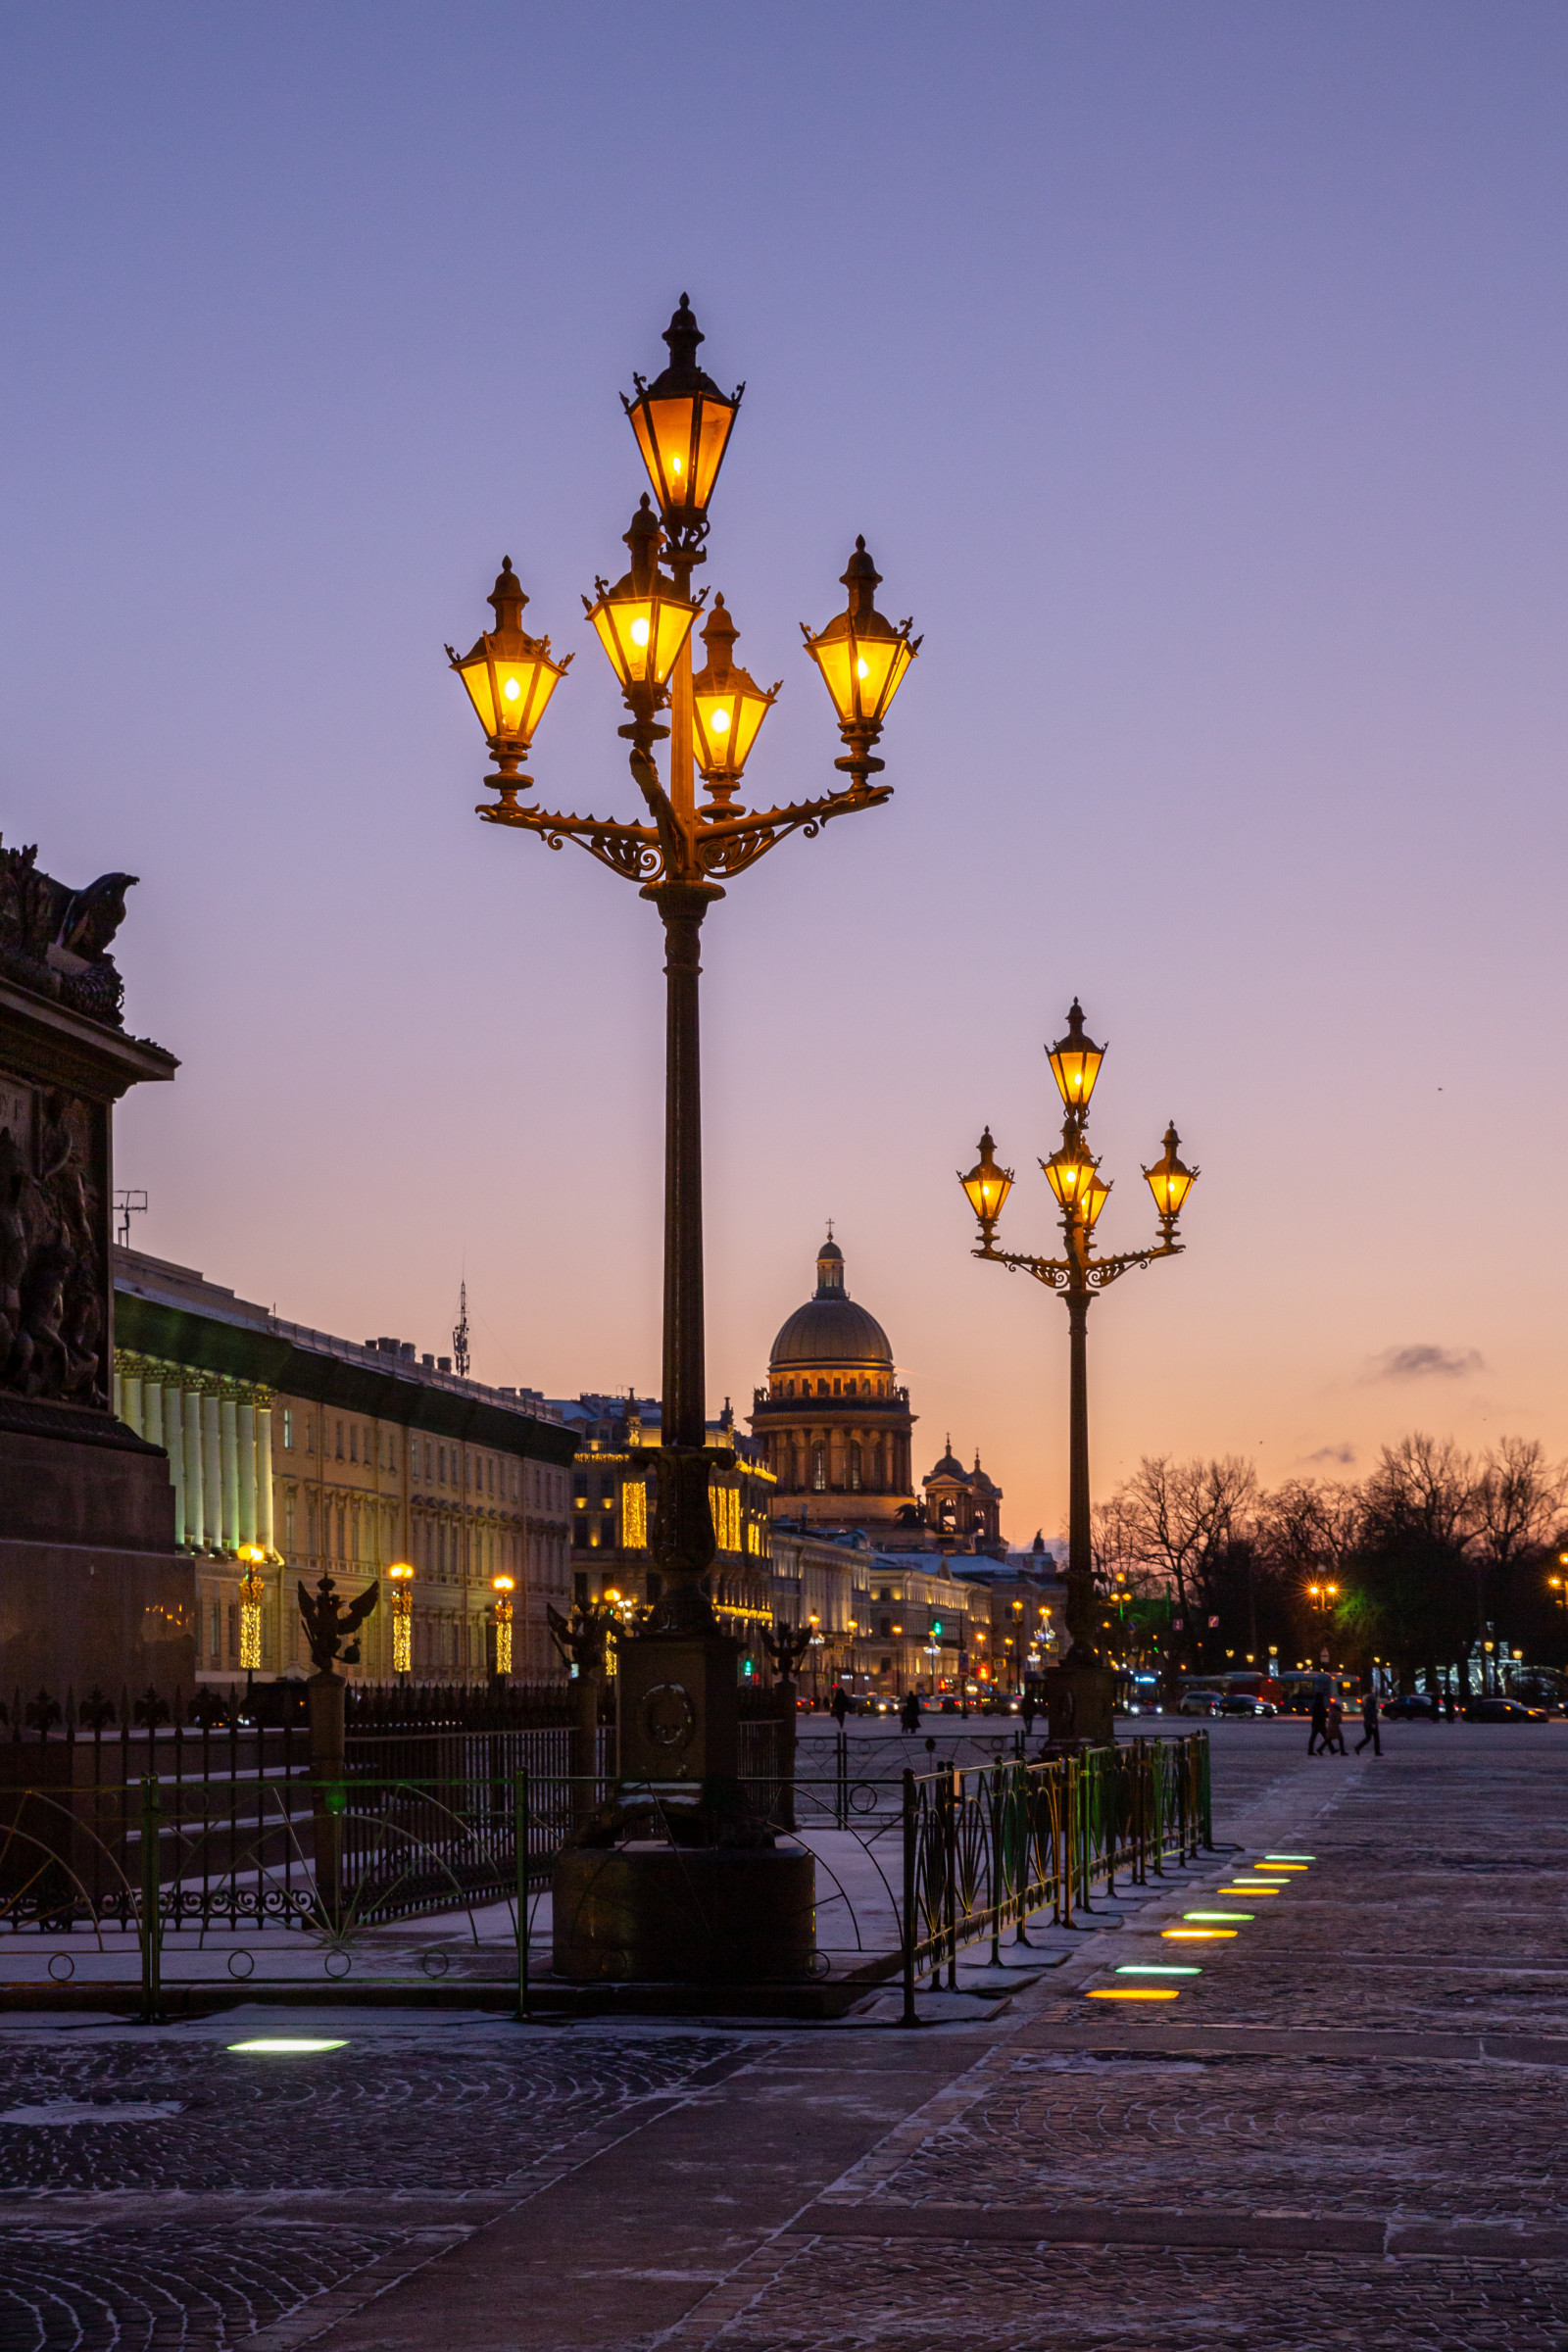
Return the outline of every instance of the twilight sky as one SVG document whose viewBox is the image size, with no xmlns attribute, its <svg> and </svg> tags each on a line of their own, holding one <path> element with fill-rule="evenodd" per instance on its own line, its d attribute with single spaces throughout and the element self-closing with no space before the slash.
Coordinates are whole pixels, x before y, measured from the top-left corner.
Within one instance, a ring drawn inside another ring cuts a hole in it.
<svg viewBox="0 0 1568 2352">
<path fill-rule="evenodd" d="M 1004 1242 L 1045 1248 L 1054 1096 L 1041 1052 L 1076 989 L 1110 1049 L 1091 1132 L 1118 1185 L 1100 1231 L 1113 1250 L 1153 1236 L 1140 1170 L 1172 1115 L 1200 1168 L 1182 1259 L 1125 1279 L 1091 1318 L 1095 1471 L 1102 1493 L 1146 1451 L 1243 1451 L 1266 1477 L 1360 1468 L 1405 1428 L 1568 1442 L 1564 1374 L 1563 860 L 1568 17 L 1559 5 L 1337 4 L 711 5 L 92 5 L 0 15 L 0 828 L 73 884 L 115 866 L 143 876 L 119 944 L 130 1025 L 182 1056 L 180 1077 L 121 1113 L 119 1178 L 152 1195 L 135 1240 L 309 1324 L 444 1349 L 466 1272 L 479 1376 L 562 1392 L 658 1382 L 662 984 L 654 910 L 592 861 L 475 822 L 484 748 L 441 647 L 473 639 L 503 551 L 531 594 L 528 621 L 579 655 L 534 748 L 544 804 L 636 814 L 611 677 L 577 601 L 619 548 L 644 477 L 617 401 L 688 286 L 716 377 L 749 386 L 714 508 L 710 564 L 755 675 L 787 683 L 749 770 L 754 802 L 818 791 L 839 745 L 796 623 L 828 619 L 857 530 L 926 639 L 885 739 L 892 805 L 774 853 L 709 917 L 706 954 L 710 1396 L 748 1404 L 775 1328 L 806 1294 L 826 1215 L 914 1394 L 917 1458 L 982 1446 L 1016 1540 L 1064 1517 L 1066 1316 L 1038 1287 L 972 1263 L 958 1170 L 988 1118 L 1017 1178 Z"/>
</svg>

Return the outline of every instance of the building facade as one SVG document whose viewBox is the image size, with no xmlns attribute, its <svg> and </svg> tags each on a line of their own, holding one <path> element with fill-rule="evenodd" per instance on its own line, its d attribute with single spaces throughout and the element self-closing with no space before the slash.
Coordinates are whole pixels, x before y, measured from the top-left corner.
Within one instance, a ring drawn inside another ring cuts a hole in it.
<svg viewBox="0 0 1568 2352">
<path fill-rule="evenodd" d="M 607 1600 L 629 1618 L 661 1596 L 661 1576 L 651 1563 L 650 1549 L 658 1499 L 657 1450 L 662 1439 L 659 1399 L 588 1394 L 550 1405 L 574 1438 L 570 1510 L 570 1598 L 583 1606 Z M 760 1635 L 772 1621 L 769 1589 L 771 1476 L 754 1444 L 736 1433 L 729 1405 L 708 1428 L 708 1445 L 717 1458 L 710 1475 L 710 1495 L 717 1552 L 708 1581 L 714 1610 L 724 1630 L 743 1644 L 742 1671 L 749 1680 L 760 1673 L 763 1656 Z"/>
<path fill-rule="evenodd" d="M 560 1674 L 545 1609 L 567 1606 L 572 1440 L 540 1396 L 456 1378 L 445 1363 L 386 1337 L 360 1346 L 285 1322 L 194 1272 L 132 1250 L 116 1250 L 116 1411 L 137 1435 L 166 1449 L 175 1505 L 175 1544 L 191 1563 L 197 1617 L 197 1679 L 231 1682 L 248 1661 L 263 1680 L 312 1671 L 296 1597 L 299 1580 L 330 1572 L 350 1598 L 398 1561 L 413 1566 L 410 1673 L 419 1681 L 482 1680 L 492 1664 L 496 1574 L 514 1578 L 513 1674 L 533 1680 Z M 394 1679 L 393 1619 L 387 1587 L 364 1631 L 351 1672 L 367 1682 Z M 258 1656 L 244 1660 L 243 1546 L 263 1552 Z"/>
</svg>

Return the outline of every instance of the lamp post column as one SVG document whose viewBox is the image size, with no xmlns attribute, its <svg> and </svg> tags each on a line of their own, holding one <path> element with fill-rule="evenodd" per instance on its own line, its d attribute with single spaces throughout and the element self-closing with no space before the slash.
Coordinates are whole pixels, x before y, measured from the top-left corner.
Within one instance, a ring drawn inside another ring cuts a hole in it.
<svg viewBox="0 0 1568 2352">
<path fill-rule="evenodd" d="M 1065 1663 L 1072 1665 L 1100 1665 L 1098 1646 L 1093 1640 L 1093 1585 L 1087 1377 L 1087 1315 L 1091 1298 L 1087 1291 L 1073 1290 L 1066 1295 L 1070 1334 L 1069 1525 L 1067 1626 L 1073 1640 Z"/>
</svg>

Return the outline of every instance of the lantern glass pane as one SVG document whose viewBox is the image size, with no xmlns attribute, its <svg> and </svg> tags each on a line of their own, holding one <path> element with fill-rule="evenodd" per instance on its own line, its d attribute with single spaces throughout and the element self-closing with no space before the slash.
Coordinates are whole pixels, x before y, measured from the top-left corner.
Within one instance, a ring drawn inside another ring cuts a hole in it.
<svg viewBox="0 0 1568 2352">
<path fill-rule="evenodd" d="M 1094 1090 L 1103 1056 L 1100 1048 L 1089 1051 L 1054 1049 L 1050 1054 L 1049 1060 L 1064 1102 L 1071 1108 L 1086 1105 Z"/>
<path fill-rule="evenodd" d="M 737 773 L 743 768 L 770 706 L 765 696 L 743 692 L 737 699 L 737 705 L 732 726 L 736 746 L 732 760 Z"/>
<path fill-rule="evenodd" d="M 655 482 L 662 509 L 688 511 L 702 503 L 694 494 L 694 410 L 699 403 L 691 394 L 638 404 L 650 416 L 655 449 Z"/>
<path fill-rule="evenodd" d="M 908 665 L 910 655 L 906 639 L 890 635 L 861 638 L 856 641 L 855 671 L 860 716 L 878 722 L 884 714 Z"/>
<path fill-rule="evenodd" d="M 662 507 L 666 503 L 664 485 L 661 471 L 660 455 L 649 424 L 646 402 L 639 400 L 630 412 L 632 423 L 639 447 L 655 495 Z"/>
<path fill-rule="evenodd" d="M 703 399 L 700 415 L 696 456 L 696 506 L 703 511 L 709 505 L 736 414 L 735 408 L 727 402 L 714 400 L 710 396 Z"/>
<path fill-rule="evenodd" d="M 496 712 L 488 655 L 481 654 L 477 659 L 471 659 L 461 666 L 460 674 L 475 710 L 485 736 L 490 737 L 496 733 Z"/>
<path fill-rule="evenodd" d="M 856 685 L 854 639 L 846 632 L 843 636 L 815 640 L 809 648 L 820 668 L 841 722 L 849 722 L 858 714 Z"/>
<path fill-rule="evenodd" d="M 676 600 L 661 597 L 654 600 L 652 627 L 655 662 L 654 679 L 662 687 L 666 681 L 696 617 L 696 609 L 693 605 Z"/>
<path fill-rule="evenodd" d="M 591 618 L 612 665 L 623 686 L 641 682 L 646 673 L 652 626 L 652 599 L 610 599 L 606 598 L 593 608 Z"/>
<path fill-rule="evenodd" d="M 560 677 L 553 664 L 536 655 L 517 659 L 496 659 L 494 668 L 501 732 L 516 737 L 526 745 Z"/>
</svg>

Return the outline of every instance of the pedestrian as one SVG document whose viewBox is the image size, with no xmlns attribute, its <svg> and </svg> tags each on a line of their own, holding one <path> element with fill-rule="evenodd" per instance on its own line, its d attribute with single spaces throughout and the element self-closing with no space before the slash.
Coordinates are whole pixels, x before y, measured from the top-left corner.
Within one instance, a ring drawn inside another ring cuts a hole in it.
<svg viewBox="0 0 1568 2352">
<path fill-rule="evenodd" d="M 1326 1732 L 1324 1753 L 1337 1752 L 1344 1756 L 1347 1752 L 1344 1736 L 1344 1708 L 1339 1696 L 1336 1692 L 1329 1700 L 1326 1711 Z"/>
<path fill-rule="evenodd" d="M 1354 1752 L 1358 1755 L 1370 1741 L 1375 1755 L 1381 1757 L 1379 1703 L 1374 1690 L 1369 1686 L 1362 1695 L 1360 1712 L 1363 1725 L 1363 1737 L 1358 1742 Z"/>
<path fill-rule="evenodd" d="M 1314 1694 L 1311 1710 L 1311 1728 L 1307 1752 L 1309 1756 L 1318 1752 L 1318 1741 L 1323 1741 L 1326 1747 L 1328 1725 L 1327 1695 L 1319 1689 Z"/>
<path fill-rule="evenodd" d="M 1455 1721 L 1457 1712 L 1456 1700 L 1453 1692 L 1450 1688 L 1446 1694 L 1446 1720 L 1450 1725 Z"/>
<path fill-rule="evenodd" d="M 1026 1687 L 1021 1703 L 1020 1713 L 1024 1732 L 1026 1739 L 1032 1734 L 1032 1727 L 1036 1711 L 1036 1698 L 1032 1688 Z"/>
<path fill-rule="evenodd" d="M 906 1734 L 912 1734 L 918 1731 L 921 1719 L 921 1707 L 918 1693 L 911 1690 L 905 1699 L 902 1710 L 902 1727 Z"/>
<path fill-rule="evenodd" d="M 842 1685 L 838 1685 L 835 1690 L 831 1703 L 831 1711 L 841 1732 L 850 1710 L 849 1698 Z"/>
</svg>

